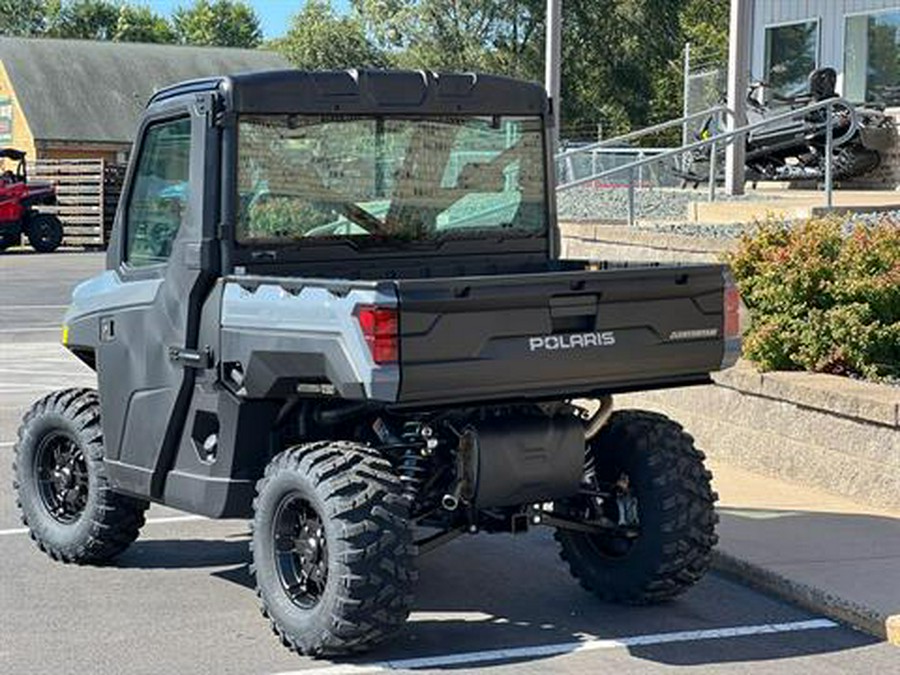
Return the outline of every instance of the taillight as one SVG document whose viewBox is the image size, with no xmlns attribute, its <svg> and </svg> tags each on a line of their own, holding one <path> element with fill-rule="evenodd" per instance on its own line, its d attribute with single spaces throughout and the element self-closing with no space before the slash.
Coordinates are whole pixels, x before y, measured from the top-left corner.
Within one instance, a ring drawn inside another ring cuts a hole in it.
<svg viewBox="0 0 900 675">
<path fill-rule="evenodd" d="M 720 367 L 724 369 L 734 365 L 740 357 L 741 353 L 742 330 L 741 301 L 739 291 L 729 269 L 724 272 L 723 317 L 723 354 Z"/>
<path fill-rule="evenodd" d="M 373 359 L 375 363 L 380 365 L 398 362 L 399 352 L 398 315 L 396 308 L 382 307 L 365 305 L 357 307 L 357 319 Z"/>
</svg>

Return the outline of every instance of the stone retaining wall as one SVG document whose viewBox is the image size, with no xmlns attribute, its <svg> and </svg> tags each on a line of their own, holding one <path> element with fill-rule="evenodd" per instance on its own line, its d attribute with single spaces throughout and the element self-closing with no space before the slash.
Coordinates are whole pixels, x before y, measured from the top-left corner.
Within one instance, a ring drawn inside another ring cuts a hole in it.
<svg viewBox="0 0 900 675">
<path fill-rule="evenodd" d="M 900 509 L 900 388 L 854 381 L 834 376 L 806 373 L 758 373 L 749 366 L 742 365 L 715 375 L 714 385 L 633 394 L 616 397 L 616 408 L 635 407 L 658 411 L 668 415 L 680 422 L 709 456 L 761 474 L 820 488 L 879 508 Z"/>
<path fill-rule="evenodd" d="M 659 232 L 615 223 L 561 222 L 562 258 L 569 259 L 613 261 L 620 262 L 698 263 L 719 262 L 724 254 L 734 246 L 734 240 L 708 237 L 699 237 Z"/>
</svg>

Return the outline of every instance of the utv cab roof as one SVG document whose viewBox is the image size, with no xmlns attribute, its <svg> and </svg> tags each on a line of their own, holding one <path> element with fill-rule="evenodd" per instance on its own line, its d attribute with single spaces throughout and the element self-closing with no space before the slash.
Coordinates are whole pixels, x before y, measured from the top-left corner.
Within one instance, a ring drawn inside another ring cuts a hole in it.
<svg viewBox="0 0 900 675">
<path fill-rule="evenodd" d="M 10 159 L 16 161 L 20 161 L 25 158 L 26 152 L 19 150 L 11 148 L 2 148 L 0 151 L 0 159 Z"/>
<path fill-rule="evenodd" d="M 230 111 L 239 113 L 300 114 L 461 114 L 544 115 L 550 110 L 545 90 L 540 84 L 499 76 L 470 73 L 437 73 L 428 71 L 372 70 L 351 69 L 342 71 L 281 70 L 253 72 L 185 82 L 160 90 L 150 99 L 149 106 L 181 95 L 218 90 Z"/>
</svg>

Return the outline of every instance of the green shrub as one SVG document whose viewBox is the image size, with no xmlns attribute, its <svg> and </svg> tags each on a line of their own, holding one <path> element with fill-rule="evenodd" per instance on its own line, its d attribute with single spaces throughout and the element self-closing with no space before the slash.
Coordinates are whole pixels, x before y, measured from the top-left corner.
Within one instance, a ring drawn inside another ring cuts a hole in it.
<svg viewBox="0 0 900 675">
<path fill-rule="evenodd" d="M 249 209 L 247 231 L 244 235 L 248 238 L 300 238 L 314 228 L 333 221 L 336 217 L 333 213 L 319 208 L 312 204 L 301 199 L 271 195 L 252 204 Z"/>
<path fill-rule="evenodd" d="M 801 369 L 873 379 L 896 378 L 900 375 L 900 224 L 887 218 L 875 224 L 858 224 L 836 218 L 810 219 L 793 227 L 777 221 L 761 222 L 753 233 L 743 236 L 736 252 L 729 256 L 743 299 L 751 314 L 751 326 L 744 340 L 744 354 L 764 370 L 792 370 Z"/>
</svg>

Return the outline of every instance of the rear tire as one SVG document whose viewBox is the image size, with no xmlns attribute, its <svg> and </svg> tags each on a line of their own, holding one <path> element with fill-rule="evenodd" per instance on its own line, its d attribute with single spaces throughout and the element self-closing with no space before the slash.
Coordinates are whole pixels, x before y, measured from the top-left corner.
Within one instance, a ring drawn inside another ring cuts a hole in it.
<svg viewBox="0 0 900 675">
<path fill-rule="evenodd" d="M 34 250 L 40 253 L 47 253 L 55 251 L 63 241 L 63 228 L 62 223 L 56 215 L 41 213 L 33 213 L 28 220 L 27 229 L 27 235 L 29 243 Z"/>
<path fill-rule="evenodd" d="M 258 482 L 251 546 L 253 561 L 251 568 L 262 610 L 284 645 L 299 653 L 308 655 L 343 654 L 363 651 L 400 629 L 409 613 L 416 574 L 414 567 L 415 549 L 409 517 L 409 499 L 403 495 L 403 485 L 390 464 L 369 447 L 349 442 L 322 442 L 296 446 L 277 455 L 266 468 L 265 476 Z"/>
<path fill-rule="evenodd" d="M 98 394 L 91 389 L 68 389 L 52 393 L 35 403 L 23 419 L 14 450 L 13 483 L 23 522 L 40 549 L 56 560 L 76 564 L 102 563 L 121 553 L 137 538 L 149 503 L 113 492 L 109 485 L 103 461 L 103 445 Z"/>
<path fill-rule="evenodd" d="M 713 546 L 718 542 L 714 527 L 719 520 L 713 506 L 717 498 L 710 485 L 711 473 L 704 468 L 702 453 L 695 449 L 692 438 L 676 423 L 662 415 L 633 410 L 615 412 L 607 424 L 588 446 L 588 465 L 604 483 L 617 483 L 624 474 L 629 496 L 636 499 L 638 536 L 629 540 L 558 528 L 555 536 L 561 547 L 561 556 L 582 586 L 603 600 L 629 604 L 648 604 L 668 600 L 684 592 L 699 580 L 710 567 Z M 560 503 L 562 510 L 574 515 L 601 509 L 584 496 Z M 602 506 L 606 516 L 614 519 L 626 516 L 616 501 L 607 500 Z"/>
</svg>

